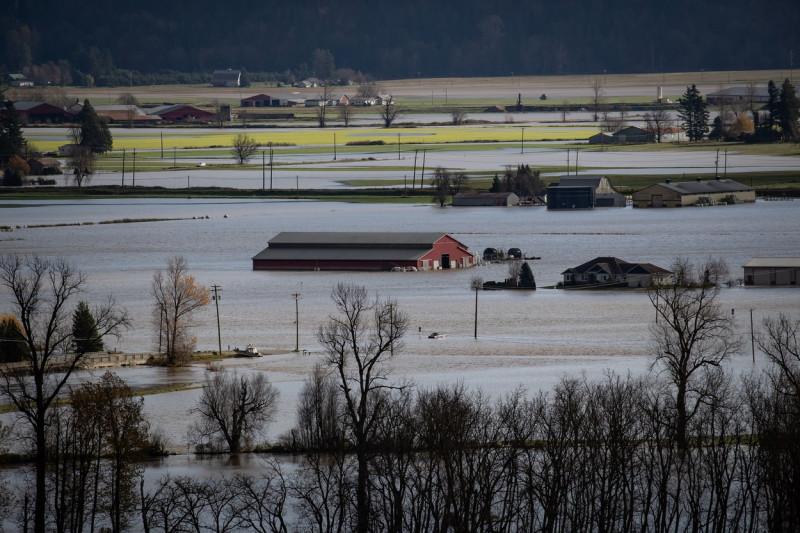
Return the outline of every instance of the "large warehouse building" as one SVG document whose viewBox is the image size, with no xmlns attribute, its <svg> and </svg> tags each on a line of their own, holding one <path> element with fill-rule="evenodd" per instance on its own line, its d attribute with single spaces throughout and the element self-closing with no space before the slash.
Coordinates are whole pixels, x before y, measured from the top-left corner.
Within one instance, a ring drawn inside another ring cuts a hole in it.
<svg viewBox="0 0 800 533">
<path fill-rule="evenodd" d="M 744 203 L 755 202 L 755 191 L 750 187 L 729 179 L 720 179 L 702 180 L 698 177 L 696 181 L 674 182 L 670 180 L 647 187 L 633 194 L 633 207 L 679 207 L 699 205 L 714 205 L 722 203 Z"/>
<path fill-rule="evenodd" d="M 387 233 L 367 232 L 282 232 L 268 242 L 268 247 L 253 257 L 253 270 L 368 270 L 383 271 L 395 269 L 406 269 L 429 270 L 470 267 L 474 265 L 474 257 L 466 246 L 448 235 L 442 233 L 412 232 Z"/>
</svg>

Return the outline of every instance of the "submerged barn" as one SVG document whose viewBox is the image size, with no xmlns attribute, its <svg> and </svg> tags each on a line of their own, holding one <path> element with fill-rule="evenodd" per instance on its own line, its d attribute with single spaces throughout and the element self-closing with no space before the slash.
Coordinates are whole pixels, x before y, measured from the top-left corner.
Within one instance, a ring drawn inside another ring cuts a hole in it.
<svg viewBox="0 0 800 533">
<path fill-rule="evenodd" d="M 373 232 L 282 232 L 268 242 L 268 247 L 252 258 L 254 270 L 367 270 L 382 271 L 396 269 L 408 269 L 429 270 L 459 268 L 474 266 L 473 255 L 466 246 L 450 236 L 442 233 L 416 232 L 383 233 Z"/>
<path fill-rule="evenodd" d="M 607 176 L 589 175 L 582 176 L 562 176 L 557 184 L 552 184 L 547 187 L 547 209 L 590 209 L 596 207 L 625 207 L 626 203 L 625 197 L 616 191 Z"/>
<path fill-rule="evenodd" d="M 696 181 L 674 182 L 670 180 L 647 187 L 633 194 L 633 207 L 679 207 L 699 205 L 716 205 L 722 203 L 750 203 L 755 202 L 755 191 L 750 187 L 729 179 L 720 179 L 702 180 L 698 177 Z"/>
</svg>

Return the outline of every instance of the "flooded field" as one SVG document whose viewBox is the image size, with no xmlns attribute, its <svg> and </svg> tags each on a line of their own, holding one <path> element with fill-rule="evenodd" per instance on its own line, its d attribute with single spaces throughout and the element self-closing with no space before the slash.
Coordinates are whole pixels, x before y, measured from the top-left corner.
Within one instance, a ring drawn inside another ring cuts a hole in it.
<svg viewBox="0 0 800 533">
<path fill-rule="evenodd" d="M 224 363 L 244 371 L 266 371 L 281 391 L 279 416 L 266 437 L 273 440 L 294 424 L 294 400 L 307 374 L 321 355 L 314 333 L 332 311 L 330 289 L 339 281 L 364 285 L 374 294 L 394 298 L 409 316 L 410 329 L 403 350 L 392 360 L 392 376 L 426 386 L 459 380 L 499 395 L 521 384 L 531 390 L 547 388 L 564 375 L 598 376 L 608 369 L 620 372 L 646 372 L 650 362 L 649 323 L 655 315 L 645 292 L 566 292 L 543 288 L 559 282 L 563 270 L 604 254 L 668 267 L 678 254 L 701 262 L 710 255 L 727 261 L 733 280 L 742 276 L 741 264 L 756 256 L 797 255 L 800 250 L 800 204 L 790 201 L 710 208 L 655 210 L 625 208 L 553 213 L 543 208 L 437 208 L 430 205 L 367 205 L 302 201 L 170 200 L 18 201 L 0 208 L 0 225 L 21 226 L 18 230 L 0 234 L 1 251 L 68 257 L 89 275 L 90 300 L 112 293 L 129 309 L 134 325 L 119 342 L 110 339 L 107 347 L 133 353 L 154 349 L 150 286 L 154 271 L 165 267 L 167 258 L 179 254 L 187 258 L 191 272 L 202 285 L 221 285 L 220 317 L 223 348 L 252 344 L 279 353 L 252 360 L 231 360 Z M 477 340 L 473 338 L 475 294 L 469 288 L 472 275 L 498 281 L 507 276 L 507 265 L 498 263 L 463 270 L 409 273 L 297 272 L 253 272 L 250 259 L 279 231 L 438 231 L 451 234 L 474 250 L 517 247 L 542 259 L 530 262 L 540 289 L 533 293 L 480 292 Z M 722 290 L 722 307 L 734 311 L 743 336 L 749 338 L 749 309 L 757 322 L 769 315 L 800 312 L 800 295 L 796 288 L 732 288 Z M 195 390 L 148 396 L 145 405 L 154 427 L 162 427 L 175 451 L 186 451 L 186 430 L 192 419 L 187 415 L 199 392 Z M 138 367 L 118 371 L 136 389 L 158 384 L 202 384 L 204 368 L 169 369 Z M 196 330 L 198 349 L 211 350 L 217 347 L 216 318 L 213 305 L 202 310 Z M 181 218 L 186 220 L 121 224 L 95 224 L 123 218 Z M 744 372 L 753 368 L 748 352 L 730 363 Z M 25 227 L 36 224 L 88 223 L 92 225 L 39 228 Z M 298 329 L 292 293 L 300 293 Z M 427 339 L 431 330 L 446 334 L 444 339 Z M 0 296 L 0 309 L 8 308 L 7 294 Z M 299 331 L 298 353 L 294 353 L 296 327 Z"/>
</svg>

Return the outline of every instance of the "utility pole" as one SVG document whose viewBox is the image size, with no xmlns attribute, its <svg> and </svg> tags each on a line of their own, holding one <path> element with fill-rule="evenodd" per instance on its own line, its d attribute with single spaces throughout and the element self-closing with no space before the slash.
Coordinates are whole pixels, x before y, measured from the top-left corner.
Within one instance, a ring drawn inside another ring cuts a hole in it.
<svg viewBox="0 0 800 533">
<path fill-rule="evenodd" d="M 567 152 L 567 174 L 569 177 L 570 173 L 570 159 L 569 152 L 570 154 L 570 150 L 568 147 Z"/>
<path fill-rule="evenodd" d="M 134 149 L 133 152 L 133 162 L 132 181 L 132 185 L 135 189 L 135 174 L 136 154 L 136 149 Z"/>
<path fill-rule="evenodd" d="M 294 297 L 296 305 L 296 346 L 294 351 L 299 353 L 299 305 L 300 293 L 292 293 L 293 298 Z"/>
<path fill-rule="evenodd" d="M 334 161 L 338 160 L 337 159 L 337 153 L 336 138 L 336 134 L 334 131 L 333 135 L 334 143 L 333 142 L 334 154 Z"/>
<path fill-rule="evenodd" d="M 755 363 L 755 359 L 754 338 L 753 315 L 753 309 L 750 309 L 750 321 L 751 337 L 751 341 L 752 361 L 754 365 Z"/>
<path fill-rule="evenodd" d="M 521 130 L 521 137 L 520 154 L 523 154 L 524 152 L 524 127 L 522 127 Z"/>
<path fill-rule="evenodd" d="M 221 298 L 221 294 L 222 290 L 220 286 L 213 284 L 212 289 L 214 294 L 211 299 L 215 301 L 218 335 L 218 355 L 221 356 L 222 355 L 221 342 L 221 331 L 220 327 L 219 306 L 218 302 Z"/>
<path fill-rule="evenodd" d="M 424 173 L 425 167 L 426 149 L 424 149 L 423 152 L 423 159 L 421 173 L 421 177 L 420 188 L 422 189 L 424 185 Z"/>
<path fill-rule="evenodd" d="M 715 165 L 715 178 L 717 178 L 719 177 L 718 173 L 719 153 L 719 149 L 716 150 Z"/>
<path fill-rule="evenodd" d="M 161 156 L 162 161 L 164 157 L 164 153 L 163 134 L 163 129 L 160 133 Z"/>
<path fill-rule="evenodd" d="M 414 167 L 412 181 L 412 191 L 415 187 L 416 177 L 416 172 L 417 158 L 418 150 L 415 150 Z"/>
<path fill-rule="evenodd" d="M 121 185 L 124 189 L 125 168 L 126 156 L 126 151 L 127 150 L 123 149 L 123 153 L 122 172 L 122 180 Z"/>
<path fill-rule="evenodd" d="M 398 156 L 398 160 L 402 159 L 401 158 L 400 143 L 400 133 L 398 133 L 397 136 L 397 140 Z"/>
<path fill-rule="evenodd" d="M 262 191 L 266 190 L 265 189 L 265 150 L 262 150 Z"/>
<path fill-rule="evenodd" d="M 270 190 L 274 189 L 273 188 L 273 150 L 271 141 L 269 145 L 270 151 Z"/>
<path fill-rule="evenodd" d="M 576 148 L 575 163 L 575 174 L 577 177 L 578 173 L 578 163 L 579 149 Z"/>
</svg>

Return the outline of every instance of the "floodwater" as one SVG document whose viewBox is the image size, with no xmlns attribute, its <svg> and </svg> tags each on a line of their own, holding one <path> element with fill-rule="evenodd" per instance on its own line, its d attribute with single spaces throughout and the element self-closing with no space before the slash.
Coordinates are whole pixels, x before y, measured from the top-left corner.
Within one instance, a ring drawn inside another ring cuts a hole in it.
<svg viewBox="0 0 800 533">
<path fill-rule="evenodd" d="M 277 353 L 252 360 L 231 360 L 224 363 L 243 372 L 266 371 L 281 392 L 278 418 L 265 437 L 273 440 L 294 424 L 294 401 L 305 377 L 322 355 L 314 333 L 333 311 L 329 293 L 337 282 L 360 284 L 381 297 L 392 297 L 409 317 L 410 328 L 403 347 L 391 361 L 391 376 L 424 386 L 461 381 L 499 395 L 519 385 L 535 390 L 549 387 L 564 375 L 600 376 L 605 370 L 647 372 L 650 360 L 649 322 L 655 317 L 645 292 L 566 292 L 542 288 L 557 283 L 563 270 L 604 254 L 668 267 L 677 255 L 700 261 L 712 256 L 726 260 L 734 280 L 742 277 L 741 265 L 754 256 L 800 256 L 800 201 L 760 202 L 748 205 L 670 210 L 619 208 L 556 212 L 540 208 L 440 208 L 429 205 L 355 204 L 301 201 L 197 199 L 129 199 L 124 200 L 10 201 L 0 208 L 0 226 L 19 226 L 17 230 L 0 234 L 1 252 L 66 257 L 89 275 L 88 293 L 82 297 L 92 302 L 112 292 L 131 314 L 134 327 L 119 340 L 109 339 L 106 347 L 131 352 L 154 349 L 150 286 L 153 274 L 173 255 L 184 255 L 197 282 L 223 288 L 219 307 L 223 348 L 252 344 Z M 499 263 L 461 270 L 411 273 L 343 272 L 254 272 L 250 260 L 279 231 L 439 231 L 453 235 L 472 249 L 520 247 L 527 255 L 542 257 L 530 262 L 540 289 L 533 293 L 479 292 L 478 339 L 474 338 L 475 293 L 469 289 L 472 276 L 494 281 L 506 278 L 507 265 Z M 800 312 L 800 293 L 797 288 L 724 288 L 720 302 L 735 313 L 742 335 L 749 338 L 749 309 L 758 324 L 765 316 Z M 174 450 L 186 451 L 186 430 L 191 423 L 190 408 L 199 393 L 197 389 L 145 397 L 146 410 L 154 425 L 166 434 Z M 141 367 L 116 369 L 135 389 L 157 384 L 202 384 L 204 368 L 171 369 Z M 198 350 L 217 349 L 216 311 L 212 304 L 199 313 L 195 330 Z M 122 219 L 181 218 L 162 222 L 103 224 L 97 222 Z M 751 369 L 748 353 L 731 362 L 737 369 Z M 34 224 L 76 224 L 84 225 L 34 228 Z M 8 294 L 0 294 L 0 309 L 8 309 Z M 444 339 L 427 339 L 432 330 L 446 334 Z"/>
</svg>

